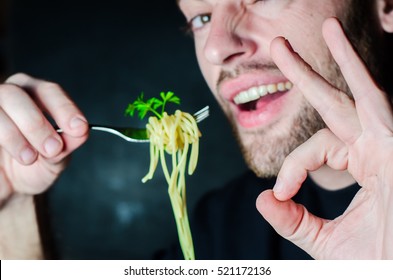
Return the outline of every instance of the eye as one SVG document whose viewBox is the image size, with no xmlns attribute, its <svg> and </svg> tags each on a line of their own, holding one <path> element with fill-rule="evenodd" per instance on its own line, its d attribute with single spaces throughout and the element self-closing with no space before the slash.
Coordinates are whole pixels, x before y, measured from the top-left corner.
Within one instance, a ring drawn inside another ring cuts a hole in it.
<svg viewBox="0 0 393 280">
<path fill-rule="evenodd" d="M 263 2 L 267 2 L 270 0 L 252 0 L 254 1 L 250 2 L 250 5 L 257 4 L 266 4 Z"/>
<path fill-rule="evenodd" d="M 245 2 L 247 4 L 245 5 L 250 5 L 254 4 L 258 2 L 263 2 L 268 0 L 249 0 Z"/>
<path fill-rule="evenodd" d="M 196 16 L 189 21 L 189 28 L 193 31 L 195 31 L 202 28 L 208 23 L 210 22 L 211 18 L 211 14 L 202 14 L 197 16 Z"/>
</svg>

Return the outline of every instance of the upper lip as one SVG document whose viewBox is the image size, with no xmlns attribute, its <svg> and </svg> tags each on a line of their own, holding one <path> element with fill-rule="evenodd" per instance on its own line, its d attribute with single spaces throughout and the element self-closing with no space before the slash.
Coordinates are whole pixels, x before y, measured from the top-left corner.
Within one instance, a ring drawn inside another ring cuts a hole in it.
<svg viewBox="0 0 393 280">
<path fill-rule="evenodd" d="M 229 79 L 222 82 L 219 86 L 219 91 L 222 96 L 228 101 L 233 102 L 236 95 L 243 91 L 250 89 L 250 88 L 263 85 L 274 84 L 281 82 L 286 82 L 289 80 L 284 77 L 275 75 L 276 76 L 266 74 L 246 73 L 248 74 L 243 74 L 235 78 Z"/>
</svg>

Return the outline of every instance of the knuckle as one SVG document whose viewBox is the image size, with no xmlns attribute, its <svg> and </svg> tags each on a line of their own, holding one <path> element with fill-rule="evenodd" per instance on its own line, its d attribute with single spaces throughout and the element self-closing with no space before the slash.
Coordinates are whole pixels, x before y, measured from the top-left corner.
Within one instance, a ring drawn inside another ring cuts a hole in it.
<svg viewBox="0 0 393 280">
<path fill-rule="evenodd" d="M 0 135 L 0 140 L 1 152 L 6 151 L 8 151 L 9 154 L 14 157 L 18 157 L 19 154 L 22 149 L 28 145 L 29 145 L 25 138 L 24 137 L 16 127 L 10 127 L 6 128 L 2 127 L 2 131 L 6 132 L 1 134 Z"/>
<path fill-rule="evenodd" d="M 62 113 L 66 119 L 70 119 L 73 115 L 77 113 L 78 111 L 74 103 L 65 101 L 57 106 L 58 110 L 58 111 Z"/>
<path fill-rule="evenodd" d="M 22 92 L 21 88 L 16 85 L 12 84 L 1 84 L 0 87 L 0 102 L 2 103 L 10 98 L 14 98 L 17 94 L 18 95 L 22 94 L 23 90 Z"/>
<path fill-rule="evenodd" d="M 53 82 L 46 81 L 41 83 L 40 82 L 37 88 L 39 93 L 46 94 L 62 93 L 64 92 L 62 88 L 59 84 Z"/>
<path fill-rule="evenodd" d="M 2 145 L 12 145 L 17 142 L 18 142 L 17 140 L 19 136 L 14 130 L 10 129 L 4 131 L 2 128 L 3 133 L 0 134 L 0 138 Z"/>
<path fill-rule="evenodd" d="M 6 81 L 6 83 L 17 83 L 22 81 L 26 81 L 33 78 L 30 76 L 22 72 L 18 72 L 10 76 Z"/>
<path fill-rule="evenodd" d="M 326 128 L 323 128 L 316 132 L 315 137 L 316 138 L 325 138 L 330 136 L 331 134 L 331 133 L 330 129 Z"/>
<path fill-rule="evenodd" d="M 26 123 L 22 124 L 24 133 L 29 134 L 36 134 L 43 129 L 45 129 L 47 124 L 47 120 L 44 115 L 40 114 L 35 114 L 29 118 Z"/>
<path fill-rule="evenodd" d="M 289 153 L 285 159 L 283 166 L 287 167 L 288 168 L 290 166 L 296 166 L 298 163 L 298 158 L 296 152 L 296 150 L 295 150 L 290 153 Z"/>
</svg>

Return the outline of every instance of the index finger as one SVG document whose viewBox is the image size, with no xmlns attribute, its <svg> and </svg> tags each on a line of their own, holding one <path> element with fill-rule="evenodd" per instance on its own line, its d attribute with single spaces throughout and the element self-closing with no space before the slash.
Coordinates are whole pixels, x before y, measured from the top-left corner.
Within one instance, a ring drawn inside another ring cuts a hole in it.
<svg viewBox="0 0 393 280">
<path fill-rule="evenodd" d="M 303 95 L 312 106 L 316 109 L 332 132 L 345 143 L 352 143 L 357 139 L 361 132 L 361 128 L 354 103 L 351 98 L 329 83 L 308 64 L 296 53 L 284 38 L 278 37 L 271 42 L 271 56 L 284 75 L 288 78 Z"/>
<path fill-rule="evenodd" d="M 358 55 L 345 35 L 340 23 L 334 18 L 330 18 L 324 22 L 322 31 L 326 42 L 332 55 L 339 66 L 341 71 L 353 94 L 356 104 L 358 114 L 360 121 L 363 126 L 369 126 L 374 127 L 378 124 L 387 124 L 389 128 L 393 128 L 393 121 L 391 107 L 386 95 L 378 86 L 363 62 Z"/>
<path fill-rule="evenodd" d="M 83 114 L 60 86 L 54 83 L 38 79 L 33 78 L 25 74 L 20 73 L 14 75 L 7 79 L 6 83 L 11 83 L 23 88 L 29 92 L 40 108 L 48 113 L 56 123 L 65 133 L 75 137 L 83 136 L 87 133 L 88 129 L 87 121 Z"/>
</svg>

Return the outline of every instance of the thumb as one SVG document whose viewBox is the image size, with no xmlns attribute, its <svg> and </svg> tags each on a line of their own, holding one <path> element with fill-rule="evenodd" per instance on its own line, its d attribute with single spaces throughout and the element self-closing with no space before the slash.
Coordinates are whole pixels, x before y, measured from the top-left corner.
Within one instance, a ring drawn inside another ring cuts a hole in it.
<svg viewBox="0 0 393 280">
<path fill-rule="evenodd" d="M 281 201 L 276 199 L 272 190 L 266 190 L 260 194 L 256 202 L 257 209 L 261 214 L 271 225 L 279 235 L 290 241 L 305 251 L 314 258 L 321 254 L 318 253 L 321 248 L 321 239 L 323 228 L 327 221 L 313 215 L 302 205 L 296 203 L 292 200 Z"/>
</svg>

